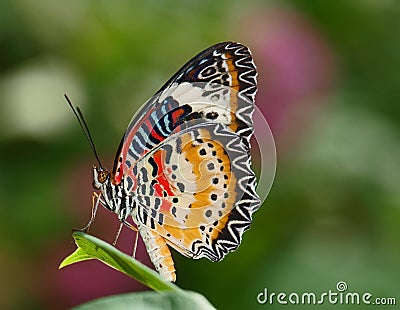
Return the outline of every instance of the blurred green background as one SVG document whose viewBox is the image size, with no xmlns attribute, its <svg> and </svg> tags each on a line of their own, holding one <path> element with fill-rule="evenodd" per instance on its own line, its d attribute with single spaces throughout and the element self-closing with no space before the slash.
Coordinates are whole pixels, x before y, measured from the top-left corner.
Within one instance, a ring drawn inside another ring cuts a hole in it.
<svg viewBox="0 0 400 310">
<path fill-rule="evenodd" d="M 96 262 L 84 262 L 59 271 L 57 264 L 74 249 L 70 230 L 85 225 L 90 216 L 91 200 L 91 168 L 94 158 L 63 96 L 65 92 L 82 108 L 103 161 L 110 167 L 122 134 L 134 113 L 185 61 L 212 44 L 227 40 L 238 41 L 250 46 L 259 72 L 259 91 L 256 102 L 269 122 L 276 140 L 278 162 L 275 182 L 263 207 L 255 214 L 252 229 L 246 233 L 240 249 L 219 263 L 189 260 L 174 252 L 178 286 L 204 294 L 219 309 L 282 308 L 282 304 L 258 305 L 255 297 L 266 288 L 273 292 L 335 292 L 337 282 L 346 281 L 349 292 L 369 292 L 375 297 L 396 297 L 399 304 L 400 268 L 400 86 L 400 7 L 396 0 L 308 1 L 126 1 L 18 1 L 2 0 L 0 4 L 0 309 L 63 309 L 100 296 L 146 289 L 134 281 Z M 119 224 L 113 215 L 101 210 L 91 233 L 111 242 Z M 133 233 L 124 231 L 119 246 L 130 252 Z M 137 258 L 150 265 L 141 243 Z M 330 309 L 332 304 L 320 307 Z"/>
</svg>

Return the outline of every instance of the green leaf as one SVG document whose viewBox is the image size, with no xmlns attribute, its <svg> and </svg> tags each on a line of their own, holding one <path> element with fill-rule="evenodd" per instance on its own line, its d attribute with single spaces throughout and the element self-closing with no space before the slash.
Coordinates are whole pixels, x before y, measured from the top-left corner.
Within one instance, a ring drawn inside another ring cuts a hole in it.
<svg viewBox="0 0 400 310">
<path fill-rule="evenodd" d="M 73 309 L 79 310 L 107 309 L 137 309 L 215 309 L 204 296 L 194 292 L 184 291 L 170 282 L 165 281 L 158 273 L 117 249 L 113 246 L 97 238 L 82 232 L 74 232 L 73 236 L 78 247 L 75 251 L 61 262 L 59 269 L 75 263 L 90 259 L 98 259 L 109 266 L 130 276 L 138 281 L 159 292 L 142 292 L 111 296 L 98 299 L 79 306 Z"/>
<path fill-rule="evenodd" d="M 63 260 L 59 267 L 59 269 L 72 264 L 78 262 L 86 260 L 93 259 L 93 257 L 89 255 L 82 249 L 78 247 L 75 251 Z"/>
<path fill-rule="evenodd" d="M 98 309 L 102 310 L 111 309 L 115 310 L 134 309 L 148 309 L 155 310 L 182 309 L 186 310 L 195 309 L 215 309 L 208 301 L 205 297 L 197 293 L 189 291 L 185 291 L 185 294 L 170 291 L 161 293 L 146 291 L 148 292 L 133 293 L 111 296 L 98 299 L 73 308 L 75 310 L 91 310 Z"/>
<path fill-rule="evenodd" d="M 156 291 L 173 291 L 179 294 L 186 295 L 186 293 L 178 287 L 172 283 L 164 280 L 157 272 L 144 265 L 133 258 L 120 251 L 113 246 L 93 236 L 80 232 L 74 232 L 73 237 L 78 247 L 77 250 L 63 260 L 58 268 L 62 268 L 81 261 L 91 259 L 97 259 L 109 266 L 133 278 Z"/>
</svg>

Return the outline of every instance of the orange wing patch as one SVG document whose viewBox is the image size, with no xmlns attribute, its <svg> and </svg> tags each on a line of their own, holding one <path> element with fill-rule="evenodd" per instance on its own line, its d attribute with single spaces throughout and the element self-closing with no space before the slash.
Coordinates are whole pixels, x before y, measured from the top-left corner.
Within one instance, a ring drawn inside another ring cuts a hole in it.
<svg viewBox="0 0 400 310">
<path fill-rule="evenodd" d="M 146 162 L 157 162 L 157 175 L 153 173 L 153 180 L 156 184 L 154 188 L 161 183 L 167 182 L 172 194 L 166 192 L 167 187 L 163 185 L 164 195 L 156 190 L 154 194 L 159 197 L 147 197 L 149 210 L 156 204 L 156 199 L 162 199 L 161 207 L 156 210 L 162 214 L 163 223 L 154 223 L 154 229 L 165 238 L 167 243 L 187 256 L 196 258 L 197 253 L 196 244 L 203 245 L 211 248 L 214 242 L 220 238 L 229 221 L 231 215 L 240 196 L 238 192 L 238 185 L 237 172 L 233 170 L 233 160 L 238 156 L 227 151 L 227 142 L 234 138 L 239 142 L 239 138 L 228 130 L 225 132 L 227 137 L 216 137 L 216 132 L 211 129 L 222 125 L 209 124 L 196 130 L 181 133 L 174 143 L 176 148 L 171 148 L 166 142 L 163 149 L 156 150 L 151 154 L 152 158 Z M 247 156 L 246 150 L 242 147 L 241 156 Z M 147 170 L 152 172 L 151 164 L 147 164 Z M 213 260 L 220 259 L 210 255 L 208 257 Z M 152 210 L 146 212 L 151 216 Z M 163 207 L 166 204 L 168 208 Z"/>
</svg>

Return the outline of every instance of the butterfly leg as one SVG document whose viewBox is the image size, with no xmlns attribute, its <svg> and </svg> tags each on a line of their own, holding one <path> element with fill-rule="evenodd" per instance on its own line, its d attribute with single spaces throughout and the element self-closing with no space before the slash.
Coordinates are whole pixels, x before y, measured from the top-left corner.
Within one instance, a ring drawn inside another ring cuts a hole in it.
<svg viewBox="0 0 400 310">
<path fill-rule="evenodd" d="M 138 238 L 139 234 L 137 230 L 136 233 L 134 245 L 132 257 L 134 258 L 136 257 L 136 253 L 138 241 Z"/>
<path fill-rule="evenodd" d="M 120 223 L 120 225 L 115 238 L 112 244 L 114 247 L 116 244 L 122 229 L 123 225 L 127 226 L 127 227 L 136 232 L 138 231 L 138 229 L 125 220 L 122 220 Z M 136 247 L 137 242 L 137 238 L 136 236 L 135 247 Z M 137 249 L 134 249 L 134 254 L 136 250 Z"/>
<path fill-rule="evenodd" d="M 112 244 L 114 247 L 115 247 L 120 234 L 123 226 L 124 224 L 125 223 L 121 222 L 118 230 L 114 240 Z"/>
<path fill-rule="evenodd" d="M 174 282 L 176 279 L 174 264 L 170 251 L 166 242 L 164 238 L 155 232 L 147 228 L 146 226 L 138 224 L 137 227 L 142 237 L 147 249 L 150 258 L 156 269 L 159 273 L 165 280 Z"/>
<path fill-rule="evenodd" d="M 99 194 L 95 192 L 93 192 L 92 197 L 92 202 L 91 217 L 88 223 L 84 228 L 80 229 L 74 229 L 74 231 L 77 231 L 88 232 L 90 227 L 94 220 L 96 215 L 98 206 L 101 201 L 102 203 L 101 194 L 101 193 Z M 95 201 L 96 199 L 96 203 Z"/>
<path fill-rule="evenodd" d="M 123 220 L 122 223 L 123 224 L 135 232 L 136 232 L 135 240 L 134 245 L 132 257 L 135 258 L 136 254 L 136 252 L 138 241 L 138 235 L 139 237 L 138 229 L 127 221 L 125 220 Z"/>
</svg>

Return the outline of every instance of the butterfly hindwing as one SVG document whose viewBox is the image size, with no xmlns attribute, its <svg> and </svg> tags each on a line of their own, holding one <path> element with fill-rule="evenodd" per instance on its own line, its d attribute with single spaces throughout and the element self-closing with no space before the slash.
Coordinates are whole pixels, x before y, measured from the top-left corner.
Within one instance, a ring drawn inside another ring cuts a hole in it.
<svg viewBox="0 0 400 310">
<path fill-rule="evenodd" d="M 254 189 L 255 185 L 255 177 L 250 168 L 250 162 L 246 146 L 238 135 L 222 124 L 215 124 L 210 122 L 196 125 L 173 135 L 157 147 L 149 152 L 132 167 L 126 177 L 135 177 L 133 183 L 138 184 L 134 190 L 138 203 L 137 221 L 155 230 L 166 239 L 167 243 L 185 255 L 194 258 L 206 257 L 214 261 L 221 260 L 228 252 L 236 249 L 240 243 L 243 232 L 249 228 L 253 212 L 258 209 L 260 202 Z"/>
</svg>

